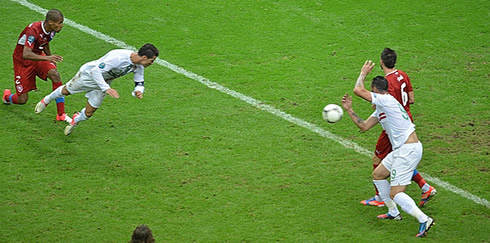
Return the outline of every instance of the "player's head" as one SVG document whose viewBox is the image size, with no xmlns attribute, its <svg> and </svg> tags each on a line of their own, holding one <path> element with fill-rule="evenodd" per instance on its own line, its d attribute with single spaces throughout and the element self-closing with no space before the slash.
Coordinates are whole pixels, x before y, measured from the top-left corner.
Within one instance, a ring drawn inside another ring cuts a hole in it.
<svg viewBox="0 0 490 243">
<path fill-rule="evenodd" d="M 159 54 L 159 50 L 152 44 L 148 43 L 144 45 L 138 50 L 138 55 L 141 57 L 145 57 L 147 58 L 140 63 L 145 67 L 145 68 L 153 64 L 153 63 L 158 56 Z"/>
<path fill-rule="evenodd" d="M 152 232 L 149 228 L 149 227 L 143 224 L 143 225 L 138 226 L 133 232 L 130 243 L 154 243 L 155 241 L 155 239 L 153 237 Z"/>
<path fill-rule="evenodd" d="M 51 31 L 60 32 L 63 26 L 64 17 L 60 10 L 56 9 L 52 9 L 47 12 L 45 20 L 45 26 L 47 31 Z"/>
<path fill-rule="evenodd" d="M 382 76 L 375 76 L 377 77 L 373 78 L 371 85 L 372 91 L 376 93 L 383 93 L 388 92 L 388 81 Z"/>
<path fill-rule="evenodd" d="M 381 56 L 381 60 L 380 64 L 383 68 L 383 64 L 386 67 L 391 69 L 394 68 L 397 60 L 397 55 L 395 51 L 389 48 L 386 48 L 382 51 Z"/>
</svg>

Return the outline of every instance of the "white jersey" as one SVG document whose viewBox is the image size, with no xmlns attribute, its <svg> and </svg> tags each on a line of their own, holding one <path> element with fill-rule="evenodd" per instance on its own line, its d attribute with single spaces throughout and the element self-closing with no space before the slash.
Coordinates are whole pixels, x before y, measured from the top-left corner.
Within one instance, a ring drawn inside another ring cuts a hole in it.
<svg viewBox="0 0 490 243">
<path fill-rule="evenodd" d="M 97 60 L 89 62 L 85 64 L 80 68 L 80 72 L 82 72 L 92 77 L 102 91 L 106 91 L 110 88 L 109 84 L 111 83 L 113 79 L 123 76 L 131 72 L 135 73 L 134 74 L 134 80 L 137 85 L 143 86 L 144 78 L 144 66 L 139 64 L 134 64 L 130 59 L 130 55 L 135 51 L 121 49 L 117 49 L 108 52 L 107 54 Z"/>
<path fill-rule="evenodd" d="M 389 94 L 379 94 L 371 92 L 372 104 L 376 105 L 376 111 L 371 115 L 377 117 L 379 122 L 383 128 L 386 132 L 389 138 L 392 145 L 393 150 L 397 149 L 402 146 L 406 142 L 408 138 L 415 130 L 415 125 L 411 121 L 407 113 L 403 107 L 394 97 Z"/>
</svg>

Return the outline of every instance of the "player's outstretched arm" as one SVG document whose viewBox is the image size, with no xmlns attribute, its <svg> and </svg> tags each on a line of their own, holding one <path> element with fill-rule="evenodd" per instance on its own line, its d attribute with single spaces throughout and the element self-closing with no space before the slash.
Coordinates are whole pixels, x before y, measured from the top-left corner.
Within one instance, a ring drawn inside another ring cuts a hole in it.
<svg viewBox="0 0 490 243">
<path fill-rule="evenodd" d="M 354 111 L 352 108 L 352 97 L 350 97 L 347 93 L 343 96 L 342 101 L 342 105 L 348 114 L 351 119 L 360 129 L 363 132 L 368 130 L 378 123 L 378 121 L 376 117 L 371 116 L 366 120 L 361 119 Z"/>
<path fill-rule="evenodd" d="M 370 60 L 366 60 L 362 68 L 361 67 L 361 72 L 356 82 L 354 89 L 354 93 L 360 97 L 368 101 L 371 101 L 371 95 L 369 91 L 365 88 L 364 83 L 366 77 L 372 70 L 375 64 L 375 63 Z"/>
</svg>

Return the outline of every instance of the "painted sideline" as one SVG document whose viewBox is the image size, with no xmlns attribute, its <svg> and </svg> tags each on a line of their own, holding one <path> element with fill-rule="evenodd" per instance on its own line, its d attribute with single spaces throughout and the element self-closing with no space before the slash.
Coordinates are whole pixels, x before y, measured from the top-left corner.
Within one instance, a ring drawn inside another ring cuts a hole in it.
<svg viewBox="0 0 490 243">
<path fill-rule="evenodd" d="M 371 157 L 373 153 L 360 146 L 356 143 L 338 136 L 327 131 L 316 125 L 295 117 L 253 98 L 240 93 L 220 85 L 192 72 L 186 70 L 159 58 L 154 62 L 173 71 L 203 84 L 212 89 L 215 89 L 219 91 L 241 100 L 257 108 L 270 113 L 297 125 L 313 131 L 321 136 L 332 140 L 342 145 L 347 148 L 352 149 L 361 154 Z M 490 202 L 487 200 L 479 197 L 439 179 L 424 173 L 420 172 L 424 178 L 445 189 L 489 208 L 490 208 Z M 136 51 L 136 48 L 114 38 L 65 18 L 63 23 L 95 37 L 96 38 L 112 44 L 120 48 L 133 50 Z M 24 0 L 11 0 L 12 2 L 16 2 L 32 10 L 44 15 L 46 14 L 48 10 Z"/>
</svg>

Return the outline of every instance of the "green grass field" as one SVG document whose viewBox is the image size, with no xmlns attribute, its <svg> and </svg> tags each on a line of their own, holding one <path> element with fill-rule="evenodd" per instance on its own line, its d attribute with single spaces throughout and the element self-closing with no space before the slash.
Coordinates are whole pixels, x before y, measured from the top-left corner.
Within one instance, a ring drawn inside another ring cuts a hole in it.
<svg viewBox="0 0 490 243">
<path fill-rule="evenodd" d="M 147 224 L 159 242 L 413 242 L 418 228 L 418 220 L 405 213 L 402 221 L 380 221 L 375 218 L 386 209 L 362 206 L 359 202 L 372 196 L 374 190 L 371 182 L 372 162 L 370 157 L 240 100 L 156 64 L 145 70 L 146 89 L 143 101 L 131 97 L 133 74 L 117 79 L 112 86 L 122 95 L 118 100 L 109 97 L 90 120 L 83 123 L 68 137 L 63 135 L 65 124 L 55 121 L 55 108 L 53 104 L 40 114 L 34 114 L 35 103 L 51 91 L 51 84 L 38 79 L 38 90 L 30 92 L 27 105 L 1 105 L 0 112 L 0 242 L 127 242 L 136 225 Z M 355 143 L 368 151 L 373 151 L 381 126 L 361 134 L 347 116 L 336 125 L 322 121 L 321 110 L 327 103 L 340 103 L 343 93 L 351 93 L 363 62 L 368 58 L 378 63 L 382 48 L 391 47 L 398 52 L 398 68 L 407 72 L 415 89 L 415 103 L 412 108 L 418 135 L 424 145 L 424 156 L 418 170 L 484 200 L 480 204 L 429 179 L 439 192 L 423 211 L 437 220 L 424 242 L 490 242 L 490 209 L 486 200 L 490 199 L 490 99 L 489 1 L 411 1 L 403 4 L 390 1 L 300 1 L 296 0 L 162 1 L 74 1 L 34 0 L 29 1 L 45 9 L 59 8 L 66 18 L 136 47 L 151 42 L 160 49 L 160 58 L 194 73 Z M 53 52 L 65 58 L 58 68 L 65 83 L 75 74 L 83 63 L 96 59 L 118 47 L 66 24 L 50 45 Z M 12 55 L 19 34 L 28 23 L 44 19 L 43 15 L 15 2 L 3 0 L 0 10 L 4 24 L 0 31 L 1 89 L 14 89 Z M 66 110 L 71 114 L 85 106 L 86 98 L 79 94 L 66 97 Z M 354 108 L 361 117 L 368 117 L 372 112 L 370 104 L 354 97 Z M 417 203 L 420 199 L 420 189 L 413 183 L 407 191 Z M 377 66 L 368 79 L 383 72 Z"/>
</svg>

